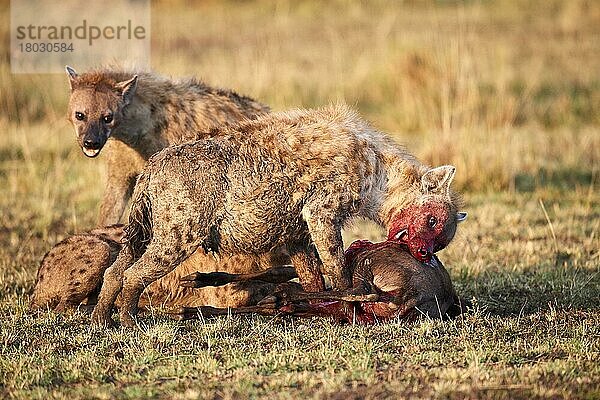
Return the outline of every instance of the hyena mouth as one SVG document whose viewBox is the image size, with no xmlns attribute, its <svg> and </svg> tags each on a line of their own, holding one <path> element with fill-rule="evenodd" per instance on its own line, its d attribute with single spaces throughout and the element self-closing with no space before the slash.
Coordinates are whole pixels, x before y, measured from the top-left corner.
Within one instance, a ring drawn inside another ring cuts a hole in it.
<svg viewBox="0 0 600 400">
<path fill-rule="evenodd" d="M 95 157 L 100 153 L 101 149 L 94 149 L 83 147 L 82 146 L 82 150 L 85 155 L 90 158 L 94 158 Z"/>
</svg>

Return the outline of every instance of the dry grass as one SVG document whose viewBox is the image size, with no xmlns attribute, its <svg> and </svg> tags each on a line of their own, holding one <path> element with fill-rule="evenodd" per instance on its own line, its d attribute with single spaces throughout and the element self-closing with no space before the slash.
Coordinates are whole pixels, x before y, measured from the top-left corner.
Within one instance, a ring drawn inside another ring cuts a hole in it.
<svg viewBox="0 0 600 400">
<path fill-rule="evenodd" d="M 224 318 L 194 323 L 173 323 L 159 317 L 145 320 L 146 327 L 140 332 L 91 330 L 86 316 L 30 315 L 26 309 L 26 293 L 31 289 L 38 262 L 47 249 L 66 234 L 93 226 L 105 176 L 101 162 L 83 158 L 64 117 L 67 94 L 66 77 L 49 75 L 11 75 L 8 60 L 8 23 L 0 25 L 0 166 L 0 398 L 225 398 L 246 397 L 373 398 L 406 396 L 448 398 L 600 398 L 600 316 L 597 296 L 600 291 L 600 198 L 598 188 L 600 157 L 600 6 L 594 1 L 476 2 L 242 2 L 194 2 L 195 12 L 185 11 L 182 3 L 157 2 L 153 6 L 153 66 L 163 74 L 201 76 L 210 82 L 252 95 L 280 109 L 346 100 L 430 164 L 452 163 L 457 166 L 457 187 L 464 191 L 469 218 L 450 247 L 440 254 L 461 294 L 475 299 L 476 312 L 455 322 L 424 321 L 410 326 L 397 323 L 368 327 L 337 326 L 328 321 L 257 318 Z M 381 239 L 380 230 L 361 222 L 345 233 L 346 243 L 355 238 Z M 3 2 L 0 14 L 7 23 L 8 11 Z"/>
</svg>

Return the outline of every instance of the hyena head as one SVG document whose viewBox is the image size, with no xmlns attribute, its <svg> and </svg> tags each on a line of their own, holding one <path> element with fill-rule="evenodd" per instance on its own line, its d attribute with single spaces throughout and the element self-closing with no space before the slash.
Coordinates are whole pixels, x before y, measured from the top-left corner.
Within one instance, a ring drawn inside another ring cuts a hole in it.
<svg viewBox="0 0 600 400">
<path fill-rule="evenodd" d="M 425 263 L 431 262 L 434 253 L 446 247 L 454 237 L 458 223 L 466 219 L 467 213 L 458 211 L 458 200 L 449 188 L 455 173 L 455 166 L 442 166 L 428 170 L 421 178 L 420 188 L 416 197 L 392 217 L 388 233 L 388 240 L 403 243 L 408 246 L 410 253 L 419 260 Z"/>
<path fill-rule="evenodd" d="M 101 75 L 96 73 L 78 75 L 72 67 L 66 66 L 71 90 L 68 119 L 73 123 L 77 137 L 78 143 L 85 155 L 92 158 L 98 155 L 113 131 L 117 128 L 123 119 L 123 110 L 131 101 L 135 93 L 137 85 L 137 75 L 127 80 L 117 82 Z"/>
</svg>

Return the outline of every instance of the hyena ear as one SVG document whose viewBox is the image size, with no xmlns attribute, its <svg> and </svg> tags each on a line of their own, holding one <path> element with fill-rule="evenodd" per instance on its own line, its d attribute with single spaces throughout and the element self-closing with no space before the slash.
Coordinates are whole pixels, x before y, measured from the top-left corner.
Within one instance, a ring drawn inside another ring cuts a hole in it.
<svg viewBox="0 0 600 400">
<path fill-rule="evenodd" d="M 138 75 L 134 75 L 134 77 L 129 80 L 117 83 L 115 88 L 120 91 L 125 105 L 128 105 L 134 97 L 137 86 Z"/>
<path fill-rule="evenodd" d="M 443 194 L 449 195 L 450 191 L 450 186 L 455 174 L 455 166 L 446 165 L 430 169 L 422 176 L 421 181 L 422 190 L 424 194 Z"/>
<path fill-rule="evenodd" d="M 69 81 L 70 89 L 73 90 L 73 82 L 78 76 L 78 75 L 75 70 L 71 67 L 67 65 L 66 67 L 65 65 L 65 69 L 69 78 Z"/>
</svg>

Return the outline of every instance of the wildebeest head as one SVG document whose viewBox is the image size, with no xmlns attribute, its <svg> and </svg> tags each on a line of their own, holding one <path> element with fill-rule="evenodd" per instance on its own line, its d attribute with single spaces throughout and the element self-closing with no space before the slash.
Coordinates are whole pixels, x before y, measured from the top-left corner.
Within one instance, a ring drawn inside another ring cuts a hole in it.
<svg viewBox="0 0 600 400">
<path fill-rule="evenodd" d="M 100 152 L 113 131 L 118 127 L 123 118 L 123 110 L 131 102 L 137 87 L 137 74 L 127 80 L 119 82 L 104 78 L 92 73 L 79 75 L 72 68 L 67 66 L 66 70 L 68 75 L 71 92 L 69 103 L 69 113 L 68 118 L 74 126 L 76 132 L 78 143 L 87 157 L 96 157 Z"/>
<path fill-rule="evenodd" d="M 455 166 L 442 166 L 428 170 L 422 177 L 420 184 L 420 194 L 408 205 L 394 215 L 390 224 L 388 235 L 388 240 L 406 244 L 411 254 L 419 260 L 426 263 L 430 262 L 434 253 L 446 247 L 454 237 L 458 223 L 466 219 L 467 213 L 458 211 L 458 203 L 449 188 L 455 173 Z"/>
<path fill-rule="evenodd" d="M 450 276 L 437 256 L 433 255 L 427 267 L 411 255 L 405 245 L 390 241 L 376 243 L 360 240 L 352 243 L 345 253 L 345 267 L 353 271 L 353 288 L 366 287 L 380 295 L 375 302 L 361 302 L 355 311 L 356 317 L 351 313 L 350 318 L 356 318 L 358 322 L 370 323 L 379 320 L 398 318 L 411 321 L 421 315 L 431 318 L 452 318 L 465 311 L 469 303 L 459 298 L 453 286 Z"/>
</svg>

